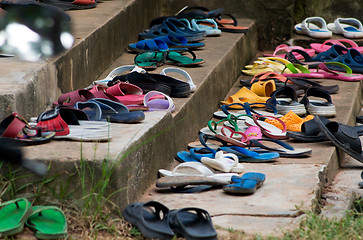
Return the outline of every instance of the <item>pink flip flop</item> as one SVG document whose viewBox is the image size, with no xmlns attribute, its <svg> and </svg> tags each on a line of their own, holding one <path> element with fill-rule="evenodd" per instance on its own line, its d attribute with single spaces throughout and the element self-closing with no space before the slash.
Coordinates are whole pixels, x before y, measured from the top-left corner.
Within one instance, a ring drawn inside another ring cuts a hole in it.
<svg viewBox="0 0 363 240">
<path fill-rule="evenodd" d="M 315 52 L 315 50 L 313 49 L 304 49 L 303 47 L 297 46 L 291 46 L 284 44 L 280 44 L 282 45 L 277 46 L 273 54 L 264 54 L 265 57 L 277 57 L 284 58 L 286 53 L 296 49 L 302 50 L 309 54 L 310 57 L 314 56 Z M 303 59 L 303 56 L 297 53 L 293 53 L 297 60 Z M 282 53 L 284 54 L 277 54 L 279 53 L 283 52 Z"/>
<path fill-rule="evenodd" d="M 128 83 L 124 82 L 120 82 L 120 83 L 114 85 L 106 89 L 106 92 L 111 95 L 118 99 L 118 101 L 125 105 L 142 105 L 144 102 L 144 98 L 145 96 L 141 88 L 135 85 Z M 150 99 L 164 99 L 164 95 L 155 95 Z"/>
<path fill-rule="evenodd" d="M 353 48 L 357 50 L 361 53 L 363 53 L 363 47 L 359 47 L 356 42 L 352 41 L 354 40 L 344 39 L 330 39 L 332 40 L 328 40 L 321 44 L 317 43 L 314 43 L 310 44 L 311 48 L 317 52 L 318 53 L 327 51 L 333 45 L 340 45 L 344 47 L 347 47 L 348 49 Z M 345 43 L 347 44 L 342 44 Z M 348 44 L 349 46 L 346 45 Z"/>
<path fill-rule="evenodd" d="M 289 77 L 313 78 L 322 79 L 331 79 L 345 81 L 351 81 L 349 82 L 363 80 L 363 75 L 361 74 L 353 74 L 351 69 L 346 65 L 338 62 L 325 62 L 320 64 L 316 70 L 312 69 L 315 72 L 305 71 L 301 73 L 289 74 L 287 74 L 283 73 L 284 76 Z M 331 70 L 326 66 L 329 65 L 334 65 L 339 66 L 346 71 L 345 73 Z M 301 65 L 300 68 L 302 67 Z"/>
</svg>

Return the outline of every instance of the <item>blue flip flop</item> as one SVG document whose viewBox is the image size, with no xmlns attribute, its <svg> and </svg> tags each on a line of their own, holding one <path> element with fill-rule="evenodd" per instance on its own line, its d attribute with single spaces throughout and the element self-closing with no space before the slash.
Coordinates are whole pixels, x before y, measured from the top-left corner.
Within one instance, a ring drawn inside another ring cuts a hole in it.
<svg viewBox="0 0 363 240">
<path fill-rule="evenodd" d="M 154 38 L 156 40 L 161 40 L 165 42 L 169 47 L 170 48 L 176 48 L 174 49 L 181 48 L 194 49 L 202 47 L 203 47 L 206 45 L 202 42 L 188 43 L 187 39 L 185 37 L 181 36 L 163 36 Z"/>
<path fill-rule="evenodd" d="M 203 157 L 207 157 L 212 158 L 215 156 L 216 152 L 216 151 L 210 148 L 192 148 L 188 151 L 179 151 L 175 157 L 176 160 L 182 163 L 185 162 L 201 162 L 201 158 Z"/>
<path fill-rule="evenodd" d="M 233 184 L 230 184 L 223 186 L 223 190 L 227 193 L 238 194 L 252 194 L 257 191 L 256 190 L 262 186 L 266 178 L 265 174 L 254 172 L 250 172 L 243 174 L 241 177 L 237 176 L 232 176 L 231 180 Z"/>
<path fill-rule="evenodd" d="M 169 48 L 167 44 L 162 40 L 158 39 L 145 39 L 147 40 L 143 40 L 136 42 L 138 43 L 131 43 L 128 48 L 132 51 L 137 52 L 144 52 L 161 51 L 165 51 L 169 50 Z"/>
<path fill-rule="evenodd" d="M 261 152 L 257 152 L 243 148 L 243 147 L 234 146 L 230 146 L 228 147 L 220 147 L 219 150 L 220 150 L 237 155 L 239 162 L 256 163 L 263 163 L 274 162 L 281 155 L 277 152 L 269 151 Z"/>
</svg>

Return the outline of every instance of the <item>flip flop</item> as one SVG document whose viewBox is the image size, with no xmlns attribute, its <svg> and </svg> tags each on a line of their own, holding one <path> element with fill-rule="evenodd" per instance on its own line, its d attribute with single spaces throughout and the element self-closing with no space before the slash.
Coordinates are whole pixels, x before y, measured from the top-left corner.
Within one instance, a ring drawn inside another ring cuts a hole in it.
<svg viewBox="0 0 363 240">
<path fill-rule="evenodd" d="M 240 177 L 232 177 L 232 182 L 234 183 L 224 186 L 223 187 L 224 192 L 234 194 L 251 194 L 255 193 L 257 189 L 261 187 L 265 181 L 266 177 L 265 174 L 254 172 L 249 172 L 244 174 Z"/>
<path fill-rule="evenodd" d="M 10 141 L 16 144 L 21 145 L 32 145 L 43 144 L 51 141 L 55 137 L 56 133 L 53 131 L 48 131 L 44 129 L 35 127 L 31 127 L 27 121 L 17 113 L 13 113 L 7 117 L 0 122 L 0 138 L 6 141 Z"/>
<path fill-rule="evenodd" d="M 223 186 L 229 184 L 229 181 L 228 181 L 217 179 L 212 178 L 204 176 L 189 176 L 185 175 L 183 176 L 167 176 L 157 179 L 156 183 L 156 187 L 161 188 L 178 187 L 182 187 L 190 185 L 206 185 L 219 186 Z"/>
<path fill-rule="evenodd" d="M 289 144 L 285 142 L 281 141 L 277 139 L 251 139 L 250 142 L 251 147 L 248 149 L 255 151 L 259 151 L 258 149 L 259 147 L 262 151 L 267 150 L 277 152 L 279 153 L 281 157 L 290 157 L 292 158 L 307 157 L 311 156 L 312 152 L 312 149 L 308 148 L 294 148 Z M 263 141 L 270 142 L 274 143 L 278 145 L 283 148 L 276 148 L 265 145 L 262 143 Z"/>
<path fill-rule="evenodd" d="M 171 239 L 174 237 L 174 233 L 170 227 L 168 222 L 169 210 L 168 208 L 159 202 L 154 201 L 150 201 L 145 203 L 141 202 L 137 202 L 130 204 L 122 211 L 122 215 L 126 221 L 137 227 L 144 237 L 152 239 Z"/>
<path fill-rule="evenodd" d="M 286 53 L 296 49 L 302 50 L 304 51 L 311 57 L 315 55 L 315 50 L 313 49 L 304 49 L 303 47 L 297 46 L 290 46 L 285 44 L 281 44 L 277 46 L 272 54 L 265 54 L 262 56 L 269 57 L 276 57 L 285 58 Z M 303 56 L 298 53 L 293 53 L 294 56 L 299 60 L 304 58 Z M 283 54 L 279 54 L 279 53 L 283 52 Z"/>
<path fill-rule="evenodd" d="M 195 53 L 190 50 L 187 52 L 190 53 L 192 56 L 192 58 L 189 57 L 181 54 L 179 52 L 173 51 L 167 51 L 165 55 L 165 63 L 173 65 L 186 67 L 199 65 L 204 63 L 206 62 L 202 59 L 197 59 Z"/>
<path fill-rule="evenodd" d="M 170 225 L 173 230 L 178 236 L 182 236 L 186 239 L 205 240 L 217 240 L 217 233 L 213 226 L 211 218 L 209 214 L 206 210 L 198 208 L 188 207 L 190 208 L 184 208 L 176 210 L 171 210 L 168 216 Z"/>
<path fill-rule="evenodd" d="M 335 19 L 334 23 L 328 23 L 327 28 L 335 34 L 340 34 L 347 38 L 362 38 L 363 36 L 363 28 L 362 24 L 358 19 L 354 18 L 339 18 Z"/>
<path fill-rule="evenodd" d="M 188 42 L 186 38 L 181 36 L 163 36 L 154 38 L 155 39 L 161 40 L 165 42 L 169 47 L 170 48 L 179 49 L 177 48 L 185 49 L 183 48 L 192 49 L 196 49 L 202 47 L 206 46 L 205 45 L 203 42 L 199 42 L 189 43 Z"/>
<path fill-rule="evenodd" d="M 237 173 L 242 173 L 244 168 L 243 165 L 238 162 L 238 157 L 234 154 L 228 153 L 226 154 L 222 152 L 224 151 L 217 151 L 217 152 L 212 158 L 208 157 L 203 157 L 201 158 L 201 162 L 207 166 L 213 168 L 213 169 L 221 171 L 225 173 L 231 173 L 229 172 Z"/>
<path fill-rule="evenodd" d="M 53 206 L 33 206 L 32 213 L 29 217 L 26 222 L 26 226 L 34 230 L 35 232 L 35 237 L 39 239 L 50 239 L 67 238 L 67 222 L 66 217 L 62 211 L 62 210 L 57 207 Z"/>
<path fill-rule="evenodd" d="M 190 75 L 184 70 L 179 68 L 171 67 L 166 67 L 168 68 L 164 68 L 160 73 L 162 75 L 166 75 L 166 77 L 168 73 L 179 73 L 177 74 L 181 75 L 186 78 L 188 85 L 189 83 L 190 88 L 190 92 L 195 92 L 197 87 L 194 83 Z"/>
<path fill-rule="evenodd" d="M 161 51 L 165 51 L 169 50 L 169 48 L 167 44 L 163 41 L 158 39 L 145 39 L 147 40 L 143 40 L 136 42 L 138 43 L 133 43 L 129 44 L 128 48 L 130 51 L 137 52 L 146 52 Z"/>
<path fill-rule="evenodd" d="M 340 124 L 337 122 L 331 121 L 326 124 L 325 125 L 319 116 L 314 116 L 314 120 L 321 131 L 334 145 L 343 151 L 357 160 L 363 163 L 363 159 L 361 142 L 356 130 L 351 126 Z"/>
<path fill-rule="evenodd" d="M 30 215 L 32 211 L 31 204 L 26 198 L 20 198 L 8 201 L 1 203 L 0 205 L 0 236 L 2 237 L 7 236 L 14 235 L 22 231 L 24 227 L 24 224 Z"/>
<path fill-rule="evenodd" d="M 163 65 L 165 60 L 165 52 L 154 51 L 152 52 L 145 52 L 139 53 L 135 56 L 134 60 L 134 64 L 144 69 L 149 70 L 153 70 L 157 68 L 159 66 Z"/>
<path fill-rule="evenodd" d="M 281 157 L 280 156 L 278 152 L 271 152 L 267 151 L 263 152 L 258 152 L 247 149 L 243 147 L 235 146 L 230 146 L 226 147 L 221 147 L 218 149 L 228 153 L 232 153 L 236 155 L 238 157 L 239 161 L 239 162 L 252 163 L 265 163 L 274 162 L 277 158 Z"/>
<path fill-rule="evenodd" d="M 201 158 L 206 156 L 208 157 L 212 157 L 215 155 L 216 151 L 212 149 L 208 148 L 192 148 L 188 151 L 180 151 L 176 154 L 175 159 L 180 162 L 182 163 L 185 162 L 200 162 Z"/>
<path fill-rule="evenodd" d="M 348 49 L 353 48 L 357 50 L 362 53 L 363 53 L 363 47 L 359 47 L 357 43 L 352 40 L 348 39 L 331 39 L 323 42 L 322 44 L 318 43 L 314 43 L 310 44 L 311 48 L 315 50 L 317 53 L 324 52 L 328 50 L 333 46 L 331 45 L 340 45 L 347 48 Z M 347 43 L 350 46 L 346 46 Z"/>
<path fill-rule="evenodd" d="M 294 31 L 299 34 L 306 35 L 313 38 L 329 38 L 332 36 L 332 32 L 328 29 L 326 23 L 324 19 L 320 17 L 311 17 L 304 19 L 302 23 L 296 24 L 294 27 Z M 313 24 L 317 22 L 320 26 Z"/>
<path fill-rule="evenodd" d="M 283 139 L 287 138 L 286 135 L 286 126 L 284 122 L 280 119 L 275 117 L 269 116 L 265 116 L 254 114 L 252 119 L 246 119 L 245 122 L 248 126 L 257 126 L 261 128 L 261 132 L 266 136 L 270 138 L 279 139 Z M 281 129 L 275 126 L 264 121 L 266 119 L 274 119 L 280 122 L 280 123 L 283 127 L 283 129 Z"/>
<path fill-rule="evenodd" d="M 205 165 L 199 162 L 184 162 L 175 167 L 172 171 L 170 171 L 163 169 L 159 169 L 159 174 L 162 176 L 186 176 L 184 175 L 191 176 L 189 175 L 196 176 L 203 176 L 224 181 L 230 181 L 232 176 L 234 176 L 238 174 L 236 173 L 215 173 L 209 168 Z"/>
</svg>

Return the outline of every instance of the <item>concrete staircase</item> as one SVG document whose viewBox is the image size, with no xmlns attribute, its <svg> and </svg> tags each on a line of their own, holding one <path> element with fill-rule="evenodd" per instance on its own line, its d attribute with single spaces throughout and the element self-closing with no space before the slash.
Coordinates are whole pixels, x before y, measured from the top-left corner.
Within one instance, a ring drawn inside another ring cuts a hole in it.
<svg viewBox="0 0 363 240">
<path fill-rule="evenodd" d="M 70 180 L 74 197 L 81 196 L 79 177 L 76 173 L 81 160 L 87 162 L 94 171 L 86 180 L 86 185 L 102 177 L 105 162 L 113 164 L 111 181 L 107 191 L 111 193 L 120 190 L 112 200 L 121 207 L 138 200 L 157 200 L 166 202 L 170 208 L 191 205 L 208 209 L 214 218 L 216 223 L 223 228 L 231 227 L 256 233 L 264 229 L 273 231 L 274 227 L 291 224 L 302 214 L 301 210 L 318 209 L 322 189 L 331 182 L 339 168 L 339 160 L 344 156 L 328 143 L 304 144 L 304 147 L 313 147 L 313 157 L 306 159 L 279 159 L 275 164 L 245 164 L 246 171 L 259 171 L 267 174 L 266 191 L 261 191 L 247 198 L 225 196 L 221 190 L 195 196 L 189 195 L 166 195 L 155 192 L 154 187 L 158 169 L 168 167 L 174 162 L 173 157 L 178 151 L 186 149 L 187 143 L 197 138 L 199 129 L 203 127 L 218 108 L 219 101 L 239 90 L 238 79 L 241 69 L 257 55 L 257 26 L 252 20 L 240 19 L 239 23 L 244 26 L 249 26 L 249 32 L 245 34 L 222 33 L 222 37 L 206 38 L 204 48 L 196 53 L 198 58 L 203 58 L 206 62 L 203 66 L 194 68 L 184 68 L 192 77 L 198 88 L 189 98 L 175 99 L 176 110 L 173 114 L 161 112 L 148 112 L 144 121 L 139 124 L 112 124 L 113 139 L 106 143 L 98 143 L 63 141 L 53 141 L 47 144 L 24 148 L 25 157 L 32 161 L 40 161 L 51 165 L 48 176 L 57 176 L 52 185 L 59 186 Z M 0 82 L 3 86 L 0 91 L 0 113 L 3 118 L 13 111 L 17 111 L 27 118 L 37 115 L 48 108 L 53 101 L 62 93 L 87 86 L 94 80 L 101 79 L 118 66 L 133 64 L 134 55 L 124 51 L 129 43 L 137 41 L 138 33 L 147 28 L 151 19 L 164 14 L 163 7 L 164 1 L 127 0 L 123 1 L 103 1 L 95 9 L 68 12 L 72 18 L 76 43 L 72 49 L 60 56 L 35 63 L 23 62 L 15 58 L 0 59 L 2 65 Z M 338 110 L 337 121 L 344 123 L 352 123 L 360 108 L 360 83 L 352 83 L 324 80 L 323 84 L 340 84 L 340 94 L 332 96 Z M 252 220 L 255 224 L 245 230 L 246 224 Z M 154 73 L 159 73 L 166 65 L 156 69 Z M 275 219 L 272 225 L 268 220 Z M 297 210 L 301 203 L 304 207 Z"/>
</svg>

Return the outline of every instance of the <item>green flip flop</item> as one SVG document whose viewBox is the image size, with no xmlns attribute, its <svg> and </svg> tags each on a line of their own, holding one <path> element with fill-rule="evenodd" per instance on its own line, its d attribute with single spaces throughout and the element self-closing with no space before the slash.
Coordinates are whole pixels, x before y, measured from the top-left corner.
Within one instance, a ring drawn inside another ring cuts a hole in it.
<svg viewBox="0 0 363 240">
<path fill-rule="evenodd" d="M 32 211 L 31 204 L 27 199 L 23 198 L 19 198 L 14 200 L 8 201 L 1 204 L 0 205 L 0 237 L 12 235 L 16 234 L 22 231 L 24 227 L 24 223 Z"/>
<path fill-rule="evenodd" d="M 197 59 L 195 53 L 189 50 L 188 52 L 192 55 L 193 58 L 183 55 L 181 53 L 174 51 L 168 51 L 166 55 L 166 62 L 164 63 L 180 66 L 192 66 L 201 64 L 205 62 L 203 59 Z"/>
<path fill-rule="evenodd" d="M 53 206 L 34 206 L 32 212 L 32 213 L 26 222 L 26 226 L 34 230 L 35 230 L 35 234 L 36 238 L 41 239 L 50 239 L 67 238 L 67 221 L 65 216 L 61 209 L 57 207 Z"/>
<path fill-rule="evenodd" d="M 165 52 L 160 52 L 156 51 L 158 52 L 144 52 L 136 55 L 134 59 L 134 64 L 145 69 L 150 70 L 156 69 L 157 67 L 162 65 L 164 64 L 165 56 Z"/>
</svg>

